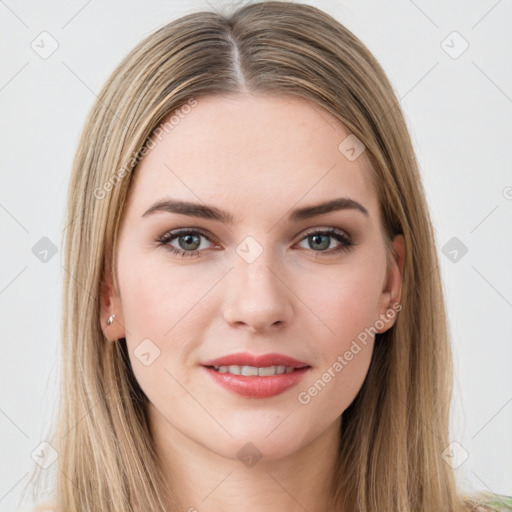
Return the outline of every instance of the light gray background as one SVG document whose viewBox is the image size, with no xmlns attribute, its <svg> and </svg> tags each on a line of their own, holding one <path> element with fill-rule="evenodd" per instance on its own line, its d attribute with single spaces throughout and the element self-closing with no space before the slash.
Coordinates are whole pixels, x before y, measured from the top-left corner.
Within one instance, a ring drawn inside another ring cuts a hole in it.
<svg viewBox="0 0 512 512">
<path fill-rule="evenodd" d="M 416 148 L 436 230 L 456 363 L 453 433 L 457 473 L 462 485 L 512 495 L 512 228 L 512 58 L 512 2 L 508 0 L 437 2 L 422 0 L 367 1 L 309 2 L 336 17 L 364 41 L 388 73 L 403 106 Z M 46 437 L 55 409 L 60 334 L 62 265 L 60 244 L 67 187 L 73 155 L 85 117 L 102 85 L 125 54 L 144 37 L 172 19 L 196 10 L 219 8 L 222 2 L 118 1 L 28 1 L 0 0 L 1 65 L 0 70 L 0 129 L 1 163 L 0 214 L 3 247 L 0 280 L 1 332 L 0 383 L 0 510 L 14 510 L 33 464 L 31 454 Z M 59 43 L 56 51 L 44 60 L 30 45 L 45 30 Z M 31 250 L 45 236 L 59 248 L 57 254 L 44 264 Z M 467 247 L 467 253 L 454 262 L 444 247 L 454 236 Z M 470 47 L 455 59 L 465 42 L 452 32 L 457 31 Z"/>
</svg>

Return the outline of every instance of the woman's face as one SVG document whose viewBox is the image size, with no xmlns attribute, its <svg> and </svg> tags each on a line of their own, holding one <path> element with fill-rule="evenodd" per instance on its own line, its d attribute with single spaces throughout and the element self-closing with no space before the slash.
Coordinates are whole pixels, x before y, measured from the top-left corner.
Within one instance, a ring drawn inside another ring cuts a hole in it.
<svg viewBox="0 0 512 512">
<path fill-rule="evenodd" d="M 167 439 L 179 439 L 235 460 L 246 449 L 271 460 L 299 450 L 326 432 L 338 432 L 340 416 L 356 396 L 366 376 L 372 354 L 375 330 L 383 332 L 393 324 L 401 288 L 400 265 L 396 263 L 387 272 L 384 240 L 380 222 L 377 197 L 370 181 L 370 162 L 344 126 L 328 113 L 299 98 L 249 96 L 205 97 L 173 119 L 167 134 L 163 129 L 136 170 L 120 229 L 117 257 L 119 290 L 108 289 L 102 326 L 108 339 L 126 338 L 133 372 L 150 402 L 151 428 Z M 285 376 L 230 376 L 202 366 L 209 361 L 239 352 L 257 356 L 273 353 L 291 357 L 308 366 Z M 340 198 L 348 199 L 344 208 L 317 207 Z M 403 237 L 395 238 L 394 249 L 403 256 Z M 104 321 L 112 313 L 117 314 L 115 323 L 107 328 Z M 159 208 L 153 206 L 164 201 L 183 204 Z M 244 381 L 237 388 L 229 387 L 233 380 Z M 283 387 L 266 386 L 269 381 L 280 382 Z M 253 387 L 244 387 L 250 378 Z"/>
</svg>

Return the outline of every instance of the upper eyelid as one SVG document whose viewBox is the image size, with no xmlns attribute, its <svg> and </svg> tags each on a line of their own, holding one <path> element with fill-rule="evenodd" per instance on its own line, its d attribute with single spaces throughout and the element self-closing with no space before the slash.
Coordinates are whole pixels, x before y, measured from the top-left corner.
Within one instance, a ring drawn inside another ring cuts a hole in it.
<svg viewBox="0 0 512 512">
<path fill-rule="evenodd" d="M 329 226 L 325 227 L 319 227 L 309 228 L 302 232 L 302 236 L 306 236 L 309 234 L 317 232 L 335 231 L 335 232 L 344 234 L 347 238 L 351 238 L 351 234 L 347 230 L 333 226 Z"/>
<path fill-rule="evenodd" d="M 183 234 L 191 233 L 200 235 L 206 238 L 212 242 L 216 239 L 206 231 L 202 229 L 198 228 L 178 228 L 166 232 L 159 238 L 161 239 L 172 238 L 176 238 Z"/>
</svg>

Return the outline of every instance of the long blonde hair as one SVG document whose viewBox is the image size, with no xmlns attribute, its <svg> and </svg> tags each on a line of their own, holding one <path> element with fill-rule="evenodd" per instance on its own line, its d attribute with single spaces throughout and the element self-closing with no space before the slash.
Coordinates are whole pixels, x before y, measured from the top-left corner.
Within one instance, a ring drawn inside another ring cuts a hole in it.
<svg viewBox="0 0 512 512">
<path fill-rule="evenodd" d="M 108 344 L 100 325 L 100 291 L 107 270 L 111 270 L 116 289 L 116 252 L 118 228 L 131 182 L 142 150 L 168 115 L 208 95 L 245 93 L 291 95 L 312 101 L 333 115 L 364 143 L 372 166 L 390 256 L 392 238 L 400 233 L 404 235 L 406 259 L 403 272 L 402 309 L 393 328 L 377 336 L 369 372 L 359 394 L 343 414 L 338 466 L 332 481 L 333 510 L 424 512 L 472 510 L 472 500 L 459 496 L 453 470 L 441 457 L 449 442 L 449 415 L 452 379 L 451 353 L 435 241 L 421 178 L 404 118 L 393 90 L 382 69 L 363 43 L 332 17 L 314 7 L 298 3 L 264 2 L 244 6 L 230 14 L 203 12 L 190 14 L 163 26 L 136 46 L 115 70 L 103 88 L 88 117 L 75 155 L 69 187 L 65 239 L 64 307 L 62 329 L 62 376 L 56 430 L 50 443 L 58 451 L 55 501 L 59 511 L 163 511 L 165 502 L 178 505 L 159 468 L 147 421 L 145 396 L 132 373 L 124 340 Z"/>
</svg>

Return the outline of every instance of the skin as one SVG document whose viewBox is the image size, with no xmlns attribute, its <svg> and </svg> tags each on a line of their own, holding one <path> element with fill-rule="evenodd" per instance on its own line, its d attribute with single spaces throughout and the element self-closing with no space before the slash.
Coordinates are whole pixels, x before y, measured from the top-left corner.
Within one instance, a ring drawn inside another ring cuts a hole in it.
<svg viewBox="0 0 512 512">
<path fill-rule="evenodd" d="M 303 99 L 247 95 L 203 98 L 142 160 L 136 171 L 121 224 L 117 257 L 119 290 L 114 289 L 109 271 L 102 291 L 102 327 L 108 340 L 126 338 L 134 374 L 150 401 L 149 419 L 162 467 L 185 510 L 212 511 L 326 511 L 329 479 L 334 469 L 341 415 L 356 396 L 367 374 L 374 343 L 374 336 L 306 405 L 296 398 L 327 371 L 364 329 L 374 325 L 400 299 L 405 244 L 401 234 L 392 241 L 396 256 L 388 270 L 377 195 L 370 181 L 370 165 L 365 152 L 351 162 L 337 148 L 350 132 L 336 118 Z M 272 398 L 258 399 L 237 396 L 214 383 L 199 364 L 213 358 L 244 351 L 260 354 L 278 351 L 311 365 L 310 373 L 300 384 Z M 171 198 L 214 205 L 232 213 L 234 225 L 167 212 L 141 216 L 157 199 Z M 368 217 L 354 209 L 332 212 L 298 222 L 286 221 L 289 210 L 344 196 L 360 202 L 368 210 Z M 177 228 L 201 228 L 211 236 L 191 240 L 177 237 L 167 244 L 186 251 L 199 250 L 200 256 L 181 258 L 157 243 L 156 239 Z M 317 240 L 308 233 L 332 227 L 348 233 L 355 244 L 349 251 L 328 254 L 342 243 L 333 237 Z M 250 265 L 235 250 L 247 236 L 253 236 L 263 251 Z M 143 339 L 150 339 L 161 353 L 148 367 L 133 353 Z M 250 441 L 262 456 L 256 464 L 248 468 L 236 454 Z M 396 315 L 377 331 L 384 332 L 393 325 Z M 113 324 L 106 327 L 106 320 L 112 312 L 117 316 Z"/>
</svg>

